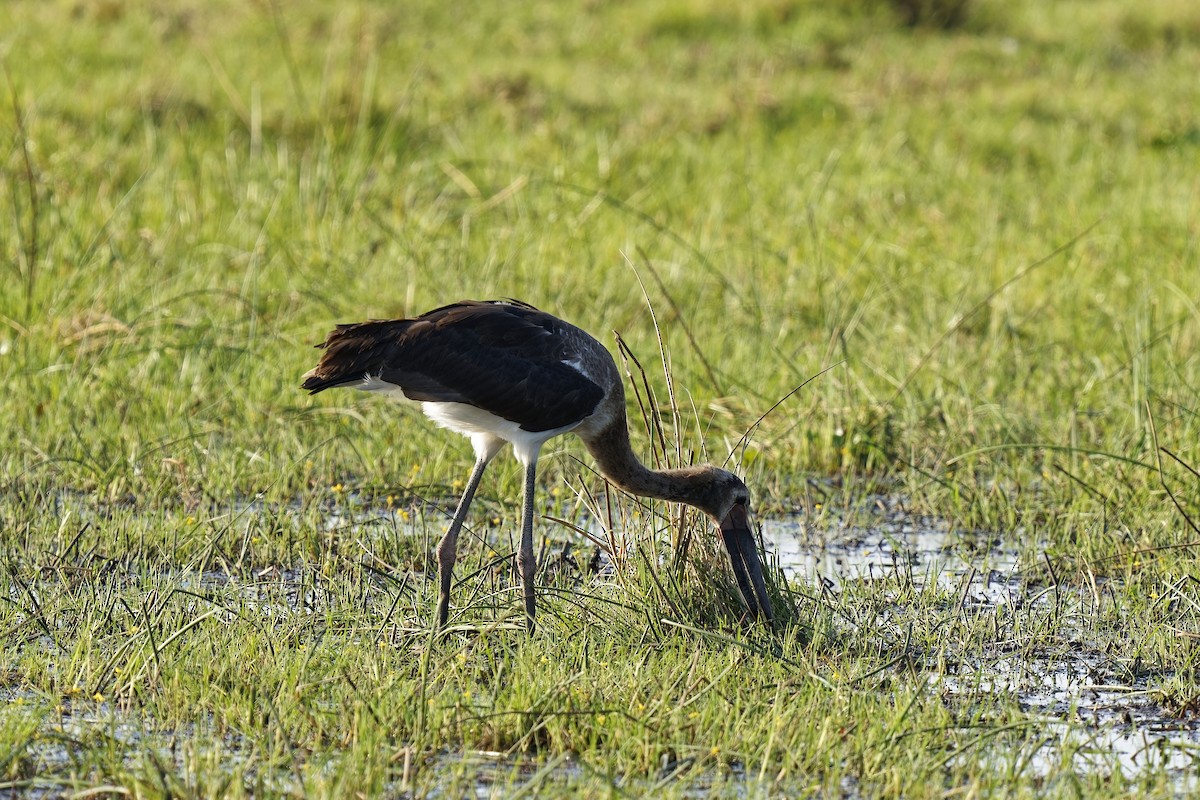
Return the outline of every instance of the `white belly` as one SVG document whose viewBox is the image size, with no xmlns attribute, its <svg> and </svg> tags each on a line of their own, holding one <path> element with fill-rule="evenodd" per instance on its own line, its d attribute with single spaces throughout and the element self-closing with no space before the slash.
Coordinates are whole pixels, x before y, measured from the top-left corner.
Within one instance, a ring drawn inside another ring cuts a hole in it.
<svg viewBox="0 0 1200 800">
<path fill-rule="evenodd" d="M 570 431 L 578 426 L 579 422 L 546 431 L 532 432 L 521 429 L 519 424 L 470 405 L 461 403 L 424 401 L 421 405 L 425 414 L 440 426 L 452 430 L 469 437 L 472 441 L 477 458 L 490 460 L 506 442 L 513 444 L 514 454 L 521 463 L 527 466 L 536 462 L 541 447 L 550 438 Z"/>
</svg>

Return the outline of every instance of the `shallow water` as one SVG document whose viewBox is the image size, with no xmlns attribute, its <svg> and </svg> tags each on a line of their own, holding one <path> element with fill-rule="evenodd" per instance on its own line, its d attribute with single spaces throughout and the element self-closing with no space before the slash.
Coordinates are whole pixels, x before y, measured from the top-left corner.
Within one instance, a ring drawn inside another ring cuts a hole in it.
<svg viewBox="0 0 1200 800">
<path fill-rule="evenodd" d="M 906 520 L 887 521 L 868 527 L 851 527 L 814 531 L 798 518 L 763 520 L 762 526 L 763 541 L 790 579 L 801 584 L 815 584 L 819 581 L 834 590 L 849 581 L 868 581 L 901 575 L 920 586 L 932 582 L 941 588 L 964 590 L 976 602 L 1001 602 L 1018 590 L 1018 552 L 1016 547 L 993 537 L 967 537 L 933 521 L 917 522 Z M 970 586 L 962 585 L 969 578 Z"/>
<path fill-rule="evenodd" d="M 969 675 L 932 675 L 930 685 L 945 695 L 969 700 L 980 695 L 1000 694 L 1014 696 L 1023 709 L 1039 715 L 1045 743 L 1028 757 L 1026 770 L 1033 775 L 1044 776 L 1061 767 L 1065 754 L 1077 773 L 1098 772 L 1105 775 L 1118 771 L 1131 780 L 1146 770 L 1165 771 L 1175 776 L 1181 789 L 1196 789 L 1195 763 L 1200 751 L 1200 723 L 1172 716 L 1153 699 L 1153 689 L 1143 684 L 1126 685 L 1097 681 L 1108 672 L 1099 654 L 1083 652 L 1071 657 L 1051 659 L 1032 658 L 992 660 Z"/>
<path fill-rule="evenodd" d="M 1079 632 L 1063 629 L 1063 637 L 1072 639 L 1070 652 L 1028 656 L 999 655 L 958 665 L 955 674 L 928 672 L 928 688 L 951 702 L 966 702 L 988 695 L 1014 698 L 1022 709 L 1031 713 L 1039 736 L 1034 751 L 1019 754 L 1024 773 L 1043 777 L 1063 768 L 1065 761 L 1078 774 L 1110 775 L 1118 771 L 1129 780 L 1149 771 L 1169 773 L 1181 794 L 1200 788 L 1200 720 L 1177 717 L 1155 700 L 1155 686 L 1143 678 L 1128 682 L 1117 676 L 1122 672 Z M 821 581 L 834 592 L 850 581 L 872 581 L 900 575 L 917 588 L 930 585 L 957 590 L 975 612 L 999 606 L 1022 607 L 1051 602 L 1052 590 L 1027 582 L 1016 544 L 996 537 L 953 532 L 943 523 L 886 515 L 866 527 L 838 526 L 814 530 L 799 519 L 769 519 L 762 523 L 763 540 L 789 578 L 805 585 Z M 980 757 L 970 752 L 962 758 Z"/>
</svg>

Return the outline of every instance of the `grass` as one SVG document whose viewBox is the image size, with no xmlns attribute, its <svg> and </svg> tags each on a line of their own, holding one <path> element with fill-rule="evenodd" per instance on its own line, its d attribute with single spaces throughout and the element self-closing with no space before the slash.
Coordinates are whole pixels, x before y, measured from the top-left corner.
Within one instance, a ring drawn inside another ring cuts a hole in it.
<svg viewBox="0 0 1200 800">
<path fill-rule="evenodd" d="M 903 3 L 709 2 L 482 4 L 465 15 L 442 4 L 14 1 L 0 8 L 4 148 L 0 152 L 0 375 L 0 488 L 0 784 L 6 789 L 198 796 L 470 793 L 489 780 L 498 793 L 836 795 L 1170 795 L 1195 774 L 1076 770 L 1068 756 L 1037 769 L 1048 719 L 1013 692 L 950 694 L 937 687 L 944 676 L 1018 656 L 1052 666 L 1084 651 L 1099 659 L 1097 680 L 1152 693 L 1165 718 L 1195 712 L 1199 432 L 1196 120 L 1200 15 L 1184 0 L 968 3 L 953 26 L 907 24 Z M 733 460 L 765 514 L 804 510 L 811 535 L 872 519 L 862 498 L 881 491 L 971 537 L 994 536 L 1019 548 L 1024 601 L 971 609 L 952 591 L 898 573 L 829 590 L 776 576 L 783 623 L 775 633 L 736 625 L 736 595 L 702 522 L 606 493 L 578 445 L 563 439 L 543 462 L 545 569 L 540 635 L 525 639 L 508 570 L 520 472 L 506 461 L 489 470 L 461 558 L 451 632 L 430 637 L 432 550 L 470 461 L 468 444 L 433 429 L 415 410 L 348 393 L 312 400 L 295 388 L 332 323 L 411 314 L 463 297 L 516 296 L 576 322 L 615 348 L 614 329 L 640 364 L 635 447 L 652 461 Z M 590 547 L 570 524 L 619 543 L 615 573 L 589 574 Z"/>
</svg>

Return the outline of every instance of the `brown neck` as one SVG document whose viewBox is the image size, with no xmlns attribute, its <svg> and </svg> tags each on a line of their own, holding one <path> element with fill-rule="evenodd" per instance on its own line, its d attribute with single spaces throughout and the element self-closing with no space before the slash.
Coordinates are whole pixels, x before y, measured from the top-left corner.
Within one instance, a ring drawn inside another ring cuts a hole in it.
<svg viewBox="0 0 1200 800">
<path fill-rule="evenodd" d="M 708 466 L 690 467 L 658 471 L 647 468 L 637 457 L 631 447 L 625 415 L 619 415 L 611 424 L 593 436 L 584 438 L 584 442 L 604 476 L 623 490 L 641 496 L 688 504 L 705 510 L 712 483 L 712 468 Z"/>
</svg>

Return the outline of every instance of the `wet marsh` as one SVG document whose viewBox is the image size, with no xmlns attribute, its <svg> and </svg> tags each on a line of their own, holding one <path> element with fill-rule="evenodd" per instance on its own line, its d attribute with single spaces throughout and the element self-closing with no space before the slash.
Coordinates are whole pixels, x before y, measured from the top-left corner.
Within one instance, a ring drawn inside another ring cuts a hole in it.
<svg viewBox="0 0 1200 800">
<path fill-rule="evenodd" d="M 461 574 L 450 630 L 431 638 L 429 620 L 435 570 L 431 551 L 446 515 L 436 507 L 388 508 L 340 491 L 325 503 L 246 504 L 212 513 L 231 541 L 250 542 L 242 560 L 197 557 L 169 567 L 112 558 L 86 533 L 103 519 L 121 529 L 202 525 L 196 511 L 147 520 L 130 508 L 100 508 L 83 496 L 60 498 L 60 513 L 81 528 L 54 557 L 9 559 L 9 675 L 26 674 L 29 682 L 5 689 L 7 727 L 20 746 L 6 785 L 38 797 L 90 782 L 124 784 L 153 765 L 163 782 L 136 783 L 140 792 L 330 794 L 370 763 L 375 791 L 393 795 L 628 792 L 658 791 L 685 797 L 805 793 L 814 787 L 798 761 L 841 750 L 846 764 L 819 766 L 846 796 L 874 795 L 882 789 L 857 777 L 850 761 L 920 740 L 917 770 L 894 773 L 902 793 L 921 792 L 938 776 L 1042 786 L 1067 783 L 1185 793 L 1194 786 L 1200 727 L 1179 691 L 1190 676 L 1123 651 L 1121 618 L 1131 612 L 1118 577 L 1082 584 L 1055 575 L 1042 542 L 964 531 L 912 512 L 895 498 L 870 494 L 831 512 L 765 518 L 761 533 L 792 617 L 780 631 L 673 616 L 681 607 L 702 608 L 726 567 L 715 545 L 692 554 L 707 582 L 675 579 L 669 548 L 648 562 L 618 536 L 627 561 L 553 523 L 543 540 L 544 632 L 526 641 L 511 553 L 500 526 L 479 531 L 479 561 Z M 286 565 L 264 564 L 252 551 L 263 527 L 337 536 L 342 553 Z M 791 704 L 818 702 L 843 707 L 844 717 L 819 721 L 820 740 L 794 728 L 806 714 Z M 780 746 L 773 774 L 744 747 L 748 728 Z M 724 577 L 724 603 L 739 602 L 731 577 Z M 348 735 L 365 736 L 373 743 L 364 753 Z M 745 719 L 726 721 L 731 705 Z M 1175 600 L 1192 598 L 1185 583 Z"/>
<path fill-rule="evenodd" d="M 481 4 L 466 17 L 445 4 L 13 1 L 1 4 L 0 392 L 0 796 L 276 797 L 437 796 L 1177 797 L 1195 791 L 1200 647 L 1200 404 L 1196 156 L 1200 19 L 1188 0 L 972 1 L 945 21 L 909 20 L 886 0 L 707 2 Z M 721 462 L 745 477 L 770 560 L 776 628 L 743 624 L 737 587 L 707 522 L 612 491 L 576 442 L 556 439 L 540 465 L 538 635 L 526 637 L 512 571 L 521 472 L 507 458 L 490 468 L 470 518 L 446 633 L 431 632 L 433 551 L 470 465 L 469 448 L 406 407 L 352 394 L 309 399 L 297 384 L 333 323 L 409 315 L 456 299 L 509 296 L 532 302 L 598 335 L 626 370 L 635 450 L 655 466 Z"/>
</svg>

